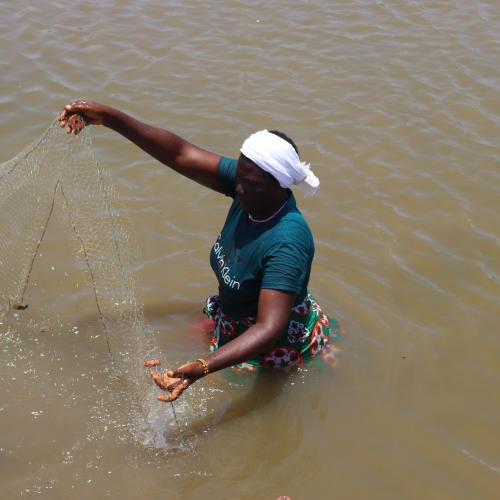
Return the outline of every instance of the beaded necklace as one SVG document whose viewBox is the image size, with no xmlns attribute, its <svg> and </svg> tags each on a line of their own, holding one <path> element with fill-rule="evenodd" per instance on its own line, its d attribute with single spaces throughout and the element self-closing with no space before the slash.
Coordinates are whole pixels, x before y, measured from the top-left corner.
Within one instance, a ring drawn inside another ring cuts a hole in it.
<svg viewBox="0 0 500 500">
<path fill-rule="evenodd" d="M 278 210 L 269 217 L 265 219 L 260 220 L 256 219 L 249 213 L 248 212 L 248 217 L 251 222 L 256 223 L 264 223 L 269 221 L 272 219 L 281 212 L 281 211 L 285 206 L 288 200 L 288 198 L 279 208 Z"/>
</svg>

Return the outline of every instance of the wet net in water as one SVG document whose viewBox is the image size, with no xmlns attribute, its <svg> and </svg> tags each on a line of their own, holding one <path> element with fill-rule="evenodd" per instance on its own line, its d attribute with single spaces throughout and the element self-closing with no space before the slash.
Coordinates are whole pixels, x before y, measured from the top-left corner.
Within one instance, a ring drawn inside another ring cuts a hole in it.
<svg viewBox="0 0 500 500">
<path fill-rule="evenodd" d="M 89 131 L 85 129 L 77 136 L 67 136 L 55 120 L 40 138 L 14 158 L 0 165 L 0 320 L 16 310 L 25 308 L 24 300 L 30 287 L 32 273 L 50 220 L 55 216 L 67 229 L 68 238 L 75 243 L 75 250 L 88 277 L 87 286 L 91 288 L 113 369 L 112 373 L 120 378 L 120 397 L 126 394 L 126 428 L 136 439 L 157 446 L 165 446 L 165 428 L 177 425 L 172 404 L 170 419 L 165 414 L 166 407 L 155 402 L 156 390 L 145 379 L 143 360 L 158 353 L 151 331 L 145 322 L 143 312 L 136 299 L 134 283 L 130 271 L 136 255 L 127 220 L 119 209 L 119 202 L 109 176 L 96 159 Z M 119 411 L 125 410 L 121 401 Z"/>
</svg>

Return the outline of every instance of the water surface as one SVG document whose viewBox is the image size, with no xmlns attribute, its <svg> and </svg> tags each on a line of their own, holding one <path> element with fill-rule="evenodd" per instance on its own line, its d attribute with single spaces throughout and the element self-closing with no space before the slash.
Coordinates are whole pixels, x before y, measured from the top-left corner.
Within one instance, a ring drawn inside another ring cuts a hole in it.
<svg viewBox="0 0 500 500">
<path fill-rule="evenodd" d="M 2 64 L 0 137 L 3 161 L 11 158 L 42 133 L 64 103 L 81 96 L 114 105 L 151 123 L 168 128 L 202 146 L 225 155 L 237 155 L 242 139 L 259 128 L 277 128 L 292 137 L 323 183 L 317 197 L 297 199 L 314 232 L 317 250 L 310 287 L 325 309 L 340 315 L 347 333 L 346 348 L 335 374 L 305 372 L 284 381 L 250 381 L 240 388 L 218 375 L 199 383 L 199 407 L 179 403 L 182 433 L 172 423 L 171 441 L 161 448 L 131 440 L 120 412 L 120 378 L 110 373 L 105 343 L 78 263 L 63 226 L 51 225 L 28 298 L 31 307 L 2 326 L 0 475 L 4 499 L 37 494 L 50 498 L 118 497 L 123 498 L 274 498 L 281 493 L 299 498 L 496 498 L 500 489 L 499 302 L 500 262 L 499 74 L 500 10 L 494 1 L 451 1 L 262 2 L 141 1 L 43 2 L 0 2 L 0 47 Z M 92 130 L 99 161 L 111 173 L 132 224 L 142 257 L 134 271 L 138 296 L 167 360 L 173 364 L 196 357 L 205 351 L 207 341 L 187 328 L 216 284 L 208 263 L 208 252 L 224 220 L 229 201 L 175 175 L 109 130 Z M 165 406 L 165 420 L 174 421 L 170 408 Z"/>
</svg>

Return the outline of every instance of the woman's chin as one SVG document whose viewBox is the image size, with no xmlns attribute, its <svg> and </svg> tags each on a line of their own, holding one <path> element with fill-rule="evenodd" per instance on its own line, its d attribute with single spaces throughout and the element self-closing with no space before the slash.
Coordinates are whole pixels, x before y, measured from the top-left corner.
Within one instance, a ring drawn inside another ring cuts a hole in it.
<svg viewBox="0 0 500 500">
<path fill-rule="evenodd" d="M 248 214 L 251 210 L 250 211 L 250 207 L 246 201 L 241 199 L 241 197 L 239 197 L 239 199 L 240 205 L 243 211 Z"/>
</svg>

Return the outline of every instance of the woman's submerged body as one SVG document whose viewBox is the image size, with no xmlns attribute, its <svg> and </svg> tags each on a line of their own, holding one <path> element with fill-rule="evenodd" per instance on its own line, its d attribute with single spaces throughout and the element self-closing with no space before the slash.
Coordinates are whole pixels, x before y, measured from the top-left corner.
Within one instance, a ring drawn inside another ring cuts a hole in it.
<svg viewBox="0 0 500 500">
<path fill-rule="evenodd" d="M 336 320 L 329 326 L 329 320 L 308 292 L 307 288 L 314 251 L 314 244 L 308 225 L 296 206 L 294 196 L 277 173 L 279 180 L 242 154 L 237 161 L 204 150 L 168 131 L 148 125 L 112 107 L 86 101 L 78 101 L 66 106 L 60 117 L 61 126 L 67 126 L 68 133 L 78 133 L 86 123 L 74 117 L 81 115 L 87 123 L 104 125 L 116 131 L 133 142 L 146 152 L 183 175 L 209 188 L 234 198 L 226 222 L 211 252 L 210 261 L 219 283 L 219 295 L 209 298 L 205 312 L 214 322 L 214 337 L 211 344 L 211 352 L 206 358 L 190 362 L 163 374 L 152 370 L 151 375 L 156 384 L 171 394 L 158 396 L 161 401 L 176 400 L 188 386 L 206 374 L 234 365 L 253 370 L 260 366 L 270 367 L 300 366 L 304 360 L 321 353 L 325 357 L 331 357 L 330 328 L 336 337 L 340 334 Z M 271 136 L 266 130 L 266 137 L 295 156 L 296 146 L 287 138 Z M 255 140 L 249 142 L 246 150 L 253 156 L 251 145 L 255 144 Z"/>
</svg>

